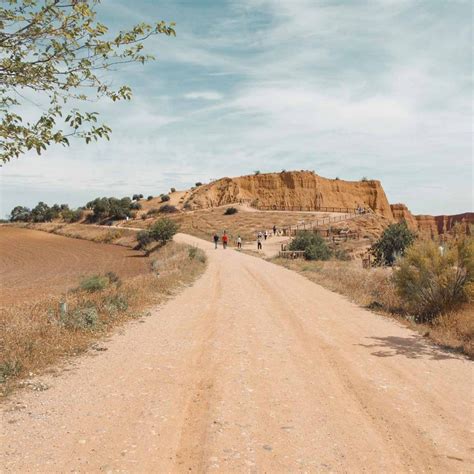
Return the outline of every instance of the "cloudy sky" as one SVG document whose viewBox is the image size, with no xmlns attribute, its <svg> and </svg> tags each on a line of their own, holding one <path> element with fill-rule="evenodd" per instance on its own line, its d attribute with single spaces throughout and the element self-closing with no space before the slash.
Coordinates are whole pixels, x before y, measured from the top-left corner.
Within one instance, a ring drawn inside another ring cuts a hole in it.
<svg viewBox="0 0 474 474">
<path fill-rule="evenodd" d="M 176 22 L 177 38 L 157 37 L 148 42 L 148 51 L 156 55 L 157 62 L 124 68 L 114 78 L 115 84 L 129 83 L 135 92 L 132 103 L 101 103 L 96 106 L 113 130 L 112 141 L 86 146 L 76 141 L 71 148 L 50 148 L 42 157 L 24 156 L 0 168 L 2 193 L 1 216 L 18 204 L 33 206 L 40 200 L 80 205 L 97 196 L 121 196 L 133 193 L 158 194 L 172 187 L 185 188 L 197 181 L 249 173 L 308 168 L 325 177 L 356 180 L 364 176 L 382 181 L 390 202 L 405 202 L 414 213 L 455 213 L 473 210 L 472 111 L 472 14 L 470 0 L 133 0 L 103 0 L 98 18 L 116 30 L 138 22 L 164 19 Z"/>
</svg>

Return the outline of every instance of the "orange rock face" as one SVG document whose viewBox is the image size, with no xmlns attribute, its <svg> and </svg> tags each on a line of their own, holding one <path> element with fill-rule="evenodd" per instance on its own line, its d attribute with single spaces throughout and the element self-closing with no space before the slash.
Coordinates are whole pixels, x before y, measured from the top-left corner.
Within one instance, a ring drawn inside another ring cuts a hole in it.
<svg viewBox="0 0 474 474">
<path fill-rule="evenodd" d="M 394 218 L 397 222 L 406 221 L 409 228 L 429 236 L 434 237 L 449 232 L 453 227 L 457 223 L 474 224 L 474 213 L 470 212 L 454 215 L 441 215 L 437 216 L 425 215 L 413 215 L 405 204 L 392 204 L 391 207 Z"/>
<path fill-rule="evenodd" d="M 350 208 L 365 207 L 393 221 L 392 211 L 380 182 L 375 180 L 354 182 L 339 180 L 327 179 L 308 171 L 300 172 L 288 172 L 253 175 L 234 178 L 223 178 L 198 188 L 193 192 L 190 202 L 191 207 L 197 209 L 214 207 L 241 202 L 251 202 L 260 208 L 270 208 L 274 206 L 278 209 L 290 210 L 300 208 L 307 210 L 314 210 L 327 207 Z"/>
</svg>

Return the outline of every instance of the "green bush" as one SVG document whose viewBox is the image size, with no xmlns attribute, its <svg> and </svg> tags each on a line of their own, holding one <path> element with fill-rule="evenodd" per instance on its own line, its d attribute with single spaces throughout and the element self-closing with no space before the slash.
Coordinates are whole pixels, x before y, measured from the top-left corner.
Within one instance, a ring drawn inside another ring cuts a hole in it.
<svg viewBox="0 0 474 474">
<path fill-rule="evenodd" d="M 144 248 L 153 241 L 149 231 L 147 230 L 143 230 L 138 232 L 137 236 L 137 240 L 140 248 Z"/>
<path fill-rule="evenodd" d="M 176 190 L 173 186 L 170 190 L 171 194 L 172 193 L 176 192 Z"/>
<path fill-rule="evenodd" d="M 289 250 L 294 251 L 304 251 L 306 260 L 328 260 L 331 256 L 331 251 L 324 240 L 320 235 L 310 231 L 299 231 L 288 247 Z"/>
<path fill-rule="evenodd" d="M 403 256 L 406 249 L 412 244 L 415 239 L 415 234 L 409 230 L 405 221 L 401 222 L 402 223 L 393 224 L 386 228 L 379 240 L 371 247 L 370 251 L 375 258 L 375 265 L 393 265 L 397 257 Z"/>
<path fill-rule="evenodd" d="M 170 196 L 168 195 L 162 195 L 161 198 L 161 202 L 165 202 L 170 201 Z"/>
<path fill-rule="evenodd" d="M 153 224 L 149 231 L 152 239 L 163 244 L 171 240 L 178 230 L 179 226 L 172 220 L 167 218 L 162 218 Z"/>
<path fill-rule="evenodd" d="M 147 197 L 147 201 L 149 201 L 153 199 L 153 197 L 154 196 L 150 195 Z"/>
<path fill-rule="evenodd" d="M 418 241 L 407 250 L 405 256 L 399 260 L 399 267 L 393 275 L 393 280 L 399 294 L 410 311 L 421 321 L 430 321 L 439 314 L 465 302 L 474 301 L 474 239 L 466 237 L 458 241 L 450 243 L 442 252 L 437 244 L 431 241 Z"/>
<path fill-rule="evenodd" d="M 133 210 L 138 210 L 142 209 L 142 204 L 137 201 L 130 203 L 130 209 Z"/>
<path fill-rule="evenodd" d="M 324 241 L 320 243 L 316 244 L 312 244 L 307 247 L 304 254 L 306 260 L 329 260 L 331 256 L 331 250 L 329 249 Z"/>
<path fill-rule="evenodd" d="M 77 308 L 63 315 L 61 320 L 64 326 L 69 329 L 76 330 L 91 330 L 95 329 L 98 325 L 99 321 L 99 315 L 97 309 L 93 306 L 88 306 L 90 307 Z"/>
<path fill-rule="evenodd" d="M 160 213 L 173 213 L 178 212 L 178 209 L 174 206 L 173 205 L 165 204 L 159 210 Z"/>
<path fill-rule="evenodd" d="M 195 186 L 198 187 L 202 186 L 203 183 L 201 182 L 197 182 L 196 181 Z"/>
<path fill-rule="evenodd" d="M 94 275 L 82 279 L 80 282 L 80 289 L 85 291 L 92 292 L 100 291 L 106 288 L 110 284 L 109 279 L 105 276 L 98 275 Z"/>
<path fill-rule="evenodd" d="M 80 221 L 83 217 L 84 212 L 80 209 L 74 210 L 68 209 L 61 211 L 61 215 L 64 221 L 69 223 L 76 222 Z"/>
<path fill-rule="evenodd" d="M 127 310 L 129 306 L 129 302 L 127 297 L 121 294 L 110 296 L 110 297 L 106 299 L 105 305 L 109 312 L 112 313 L 123 312 Z"/>
<path fill-rule="evenodd" d="M 237 213 L 238 211 L 238 209 L 234 207 L 230 207 L 225 210 L 224 215 L 232 215 Z"/>
</svg>

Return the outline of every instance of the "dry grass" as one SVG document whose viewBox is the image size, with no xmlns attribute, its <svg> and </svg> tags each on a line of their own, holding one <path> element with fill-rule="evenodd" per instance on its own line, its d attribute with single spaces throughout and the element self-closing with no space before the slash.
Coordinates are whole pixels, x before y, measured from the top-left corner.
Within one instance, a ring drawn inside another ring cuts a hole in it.
<svg viewBox="0 0 474 474">
<path fill-rule="evenodd" d="M 238 206 L 239 212 L 232 215 L 224 215 L 225 210 L 230 206 L 178 213 L 165 216 L 175 221 L 180 225 L 180 231 L 192 235 L 209 240 L 215 232 L 221 233 L 226 230 L 232 241 L 239 235 L 245 240 L 254 240 L 257 231 L 271 230 L 275 224 L 279 228 L 296 225 L 302 221 L 309 222 L 331 215 L 331 213 L 309 212 L 246 211 Z M 125 226 L 147 228 L 156 220 L 156 216 L 148 219 L 137 219 L 124 224 Z"/>
<path fill-rule="evenodd" d="M 115 228 L 109 228 L 105 226 L 101 226 L 90 224 L 85 224 L 75 223 L 71 224 L 59 223 L 41 223 L 37 224 L 27 224 L 20 226 L 47 232 L 72 238 L 82 239 L 100 243 L 114 243 L 112 244 L 133 248 L 137 245 L 136 236 L 136 231 L 124 228 L 119 229 Z"/>
<path fill-rule="evenodd" d="M 300 273 L 312 281 L 326 288 L 346 296 L 352 301 L 364 307 L 395 318 L 444 347 L 460 351 L 474 359 L 474 309 L 472 305 L 466 305 L 458 309 L 445 313 L 434 320 L 432 324 L 418 324 L 410 315 L 404 303 L 397 293 L 391 278 L 393 271 L 389 268 L 378 268 L 362 269 L 360 261 L 340 262 L 342 261 L 313 262 L 302 260 L 290 260 L 275 258 L 273 262 Z"/>
<path fill-rule="evenodd" d="M 190 258 L 189 246 L 171 242 L 152 255 L 154 272 L 110 284 L 105 290 L 95 292 L 79 291 L 67 294 L 67 313 L 60 313 L 60 303 L 65 297 L 53 297 L 31 304 L 0 307 L 0 394 L 6 396 L 22 377 L 40 371 L 64 356 L 75 355 L 87 349 L 92 341 L 100 338 L 115 326 L 128 320 L 143 317 L 147 308 L 163 301 L 184 285 L 191 283 L 205 268 L 205 260 L 200 254 Z M 76 317 L 86 311 L 90 311 L 98 318 L 89 324 Z"/>
</svg>

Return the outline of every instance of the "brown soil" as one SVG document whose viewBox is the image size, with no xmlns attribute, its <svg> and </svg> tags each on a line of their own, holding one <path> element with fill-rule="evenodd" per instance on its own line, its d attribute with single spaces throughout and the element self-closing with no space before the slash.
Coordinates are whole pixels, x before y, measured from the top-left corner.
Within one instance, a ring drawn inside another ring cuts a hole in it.
<svg viewBox="0 0 474 474">
<path fill-rule="evenodd" d="M 77 287 L 81 277 L 99 273 L 114 272 L 121 277 L 133 276 L 150 272 L 150 262 L 142 253 L 114 245 L 102 244 L 76 239 L 72 239 L 39 231 L 7 226 L 0 226 L 0 305 L 17 303 L 59 293 Z"/>
<path fill-rule="evenodd" d="M 205 248 L 210 262 L 202 278 L 172 301 L 154 311 L 144 324 L 133 325 L 123 334 L 113 337 L 97 357 L 81 357 L 72 369 L 58 377 L 43 377 L 50 390 L 25 392 L 3 408 L 3 428 L 0 433 L 0 464 L 4 472 L 398 472 L 470 472 L 473 468 L 472 438 L 473 366 L 466 358 L 439 350 L 409 329 L 358 307 L 339 296 L 286 269 L 232 250 L 213 250 L 212 245 L 189 236 L 178 236 L 178 240 Z"/>
</svg>

